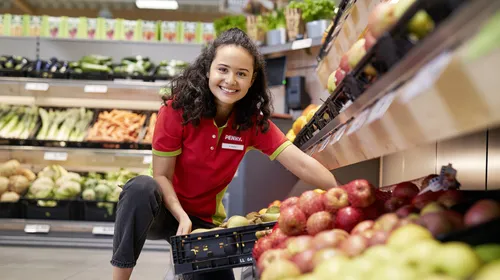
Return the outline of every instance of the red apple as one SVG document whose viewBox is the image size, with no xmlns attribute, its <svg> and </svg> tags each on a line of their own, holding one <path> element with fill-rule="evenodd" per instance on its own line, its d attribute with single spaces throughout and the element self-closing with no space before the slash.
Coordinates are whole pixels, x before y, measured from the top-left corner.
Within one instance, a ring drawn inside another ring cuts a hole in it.
<svg viewBox="0 0 500 280">
<path fill-rule="evenodd" d="M 386 212 L 384 206 L 384 202 L 382 201 L 376 200 L 373 204 L 367 207 L 363 208 L 362 209 L 365 218 L 367 219 L 374 220 L 376 219 Z"/>
<path fill-rule="evenodd" d="M 366 51 L 367 51 L 372 48 L 375 44 L 377 40 L 376 39 L 371 33 L 369 30 L 365 33 L 364 39 L 365 37 L 365 43 L 364 47 Z"/>
<path fill-rule="evenodd" d="M 453 230 L 453 226 L 451 222 L 446 218 L 446 216 L 441 213 L 437 212 L 429 213 L 422 215 L 417 223 L 425 227 L 432 233 L 434 237 L 451 232 Z"/>
<path fill-rule="evenodd" d="M 280 247 L 281 244 L 284 244 L 288 237 L 281 229 L 278 228 L 274 230 L 273 231 L 268 237 L 272 242 L 273 249 L 274 248 L 276 248 Z"/>
<path fill-rule="evenodd" d="M 418 195 L 412 199 L 412 205 L 413 205 L 419 209 L 421 209 L 431 202 L 432 202 L 436 201 L 439 196 L 440 196 L 442 192 L 438 192 L 428 191 L 419 195 Z"/>
<path fill-rule="evenodd" d="M 367 180 L 359 179 L 351 182 L 345 187 L 348 195 L 348 199 L 351 206 L 358 207 L 367 207 L 374 203 L 376 199 L 375 194 L 375 189 Z"/>
<path fill-rule="evenodd" d="M 307 222 L 305 214 L 296 206 L 291 206 L 280 211 L 280 215 L 278 219 L 279 228 L 288 236 L 293 236 L 301 234 L 305 231 L 306 223 Z"/>
<path fill-rule="evenodd" d="M 304 192 L 299 198 L 298 205 L 298 206 L 304 213 L 307 217 L 308 217 L 317 212 L 324 211 L 323 198 L 323 194 L 321 194 L 312 190 Z"/>
<path fill-rule="evenodd" d="M 390 232 L 396 227 L 399 221 L 399 220 L 398 216 L 394 213 L 388 213 L 383 215 L 378 219 L 376 220 L 374 225 L 373 228 L 375 230 L 379 230 L 383 231 Z"/>
<path fill-rule="evenodd" d="M 282 210 L 288 207 L 295 206 L 297 205 L 299 198 L 297 197 L 290 197 L 283 201 L 280 206 L 280 210 Z"/>
<path fill-rule="evenodd" d="M 336 227 L 337 228 L 350 232 L 358 223 L 364 220 L 364 216 L 363 211 L 359 208 L 349 206 L 338 210 L 335 223 Z"/>
<path fill-rule="evenodd" d="M 360 255 L 367 247 L 368 249 L 368 240 L 364 237 L 360 235 L 351 235 L 351 236 L 342 242 L 340 246 L 340 249 L 349 256 L 352 257 Z"/>
<path fill-rule="evenodd" d="M 282 249 L 272 249 L 267 251 L 266 251 L 261 255 L 259 261 L 258 259 L 257 266 L 258 270 L 262 272 L 267 267 L 271 264 L 277 260 L 288 259 L 291 257 L 286 250 Z"/>
<path fill-rule="evenodd" d="M 309 250 L 304 251 L 293 256 L 291 260 L 298 266 L 302 273 L 307 273 L 312 271 L 314 267 L 313 264 L 313 257 L 315 253 L 315 251 L 311 249 L 307 249 Z"/>
<path fill-rule="evenodd" d="M 328 259 L 332 258 L 336 256 L 345 256 L 345 253 L 339 249 L 331 248 L 325 248 L 315 252 L 312 262 L 314 267 L 318 266 L 321 263 L 325 260 Z"/>
<path fill-rule="evenodd" d="M 411 182 L 403 182 L 396 185 L 392 192 L 392 196 L 400 198 L 406 201 L 410 201 L 416 196 L 417 196 L 420 191 L 418 187 L 414 184 Z"/>
<path fill-rule="evenodd" d="M 384 202 L 388 200 L 392 197 L 392 195 L 390 191 L 383 191 L 379 189 L 376 189 L 375 192 L 375 196 L 378 201 L 382 201 Z"/>
<path fill-rule="evenodd" d="M 336 88 L 345 77 L 346 73 L 346 72 L 339 68 L 338 68 L 330 74 L 328 79 L 327 84 L 328 91 L 331 95 L 335 90 Z"/>
<path fill-rule="evenodd" d="M 306 227 L 308 234 L 313 236 L 317 234 L 322 231 L 332 229 L 334 226 L 334 218 L 332 214 L 326 211 L 321 211 L 313 214 L 308 218 L 307 222 Z"/>
<path fill-rule="evenodd" d="M 314 248 L 313 247 L 313 237 L 306 235 L 300 235 L 302 236 L 292 237 L 294 238 L 289 238 L 286 243 L 287 251 L 290 256 L 293 256 L 297 254 L 306 250 Z"/>
<path fill-rule="evenodd" d="M 369 246 L 373 246 L 385 244 L 390 234 L 391 233 L 384 231 L 380 230 L 378 231 L 374 231 L 373 235 L 369 240 Z"/>
<path fill-rule="evenodd" d="M 351 71 L 350 65 L 349 67 L 348 56 L 348 51 L 342 56 L 340 61 L 339 68 L 343 70 L 346 74 L 347 73 Z"/>
<path fill-rule="evenodd" d="M 406 205 L 400 208 L 395 212 L 398 217 L 403 218 L 407 217 L 408 216 L 413 213 L 418 213 L 418 209 L 412 205 Z"/>
<path fill-rule="evenodd" d="M 442 204 L 448 208 L 450 208 L 455 205 L 460 203 L 463 199 L 463 195 L 461 191 L 457 190 L 450 189 L 443 192 L 439 197 L 437 201 Z"/>
<path fill-rule="evenodd" d="M 484 199 L 477 202 L 467 211 L 464 217 L 464 222 L 467 227 L 478 225 L 492 220 L 500 217 L 500 204 L 493 200 L 488 199 Z"/>
<path fill-rule="evenodd" d="M 323 203 L 326 211 L 328 211 L 332 213 L 336 212 L 339 209 L 345 207 L 349 205 L 348 196 L 347 192 L 344 189 L 340 188 L 330 188 L 323 196 Z"/>
<path fill-rule="evenodd" d="M 446 216 L 446 218 L 450 221 L 453 226 L 453 229 L 456 230 L 460 230 L 464 228 L 464 217 L 459 213 L 455 211 L 450 210 L 446 210 L 442 212 L 441 213 Z"/>
<path fill-rule="evenodd" d="M 371 220 L 365 220 L 367 221 L 363 221 L 356 225 L 351 232 L 351 234 L 360 234 L 365 231 L 370 230 L 372 229 L 375 223 Z"/>
<path fill-rule="evenodd" d="M 384 207 L 385 211 L 390 213 L 395 212 L 406 204 L 405 200 L 402 199 L 397 197 L 391 197 L 390 199 L 385 202 Z"/>
<path fill-rule="evenodd" d="M 273 245 L 273 244 L 272 240 L 268 237 L 264 237 L 264 238 L 259 239 L 254 246 L 252 252 L 253 258 L 256 260 L 258 260 L 262 254 L 263 253 L 266 251 L 271 249 Z"/>
<path fill-rule="evenodd" d="M 313 241 L 313 245 L 315 249 L 332 248 L 338 247 L 343 240 L 347 239 L 349 235 L 347 232 L 335 229 L 336 230 L 329 230 L 321 232 L 315 235 Z"/>
</svg>

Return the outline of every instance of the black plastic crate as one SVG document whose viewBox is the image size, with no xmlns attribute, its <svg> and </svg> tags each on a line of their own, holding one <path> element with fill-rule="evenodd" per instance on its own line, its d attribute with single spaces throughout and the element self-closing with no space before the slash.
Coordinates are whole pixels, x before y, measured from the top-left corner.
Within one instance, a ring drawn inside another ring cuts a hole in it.
<svg viewBox="0 0 500 280">
<path fill-rule="evenodd" d="M 82 201 L 83 207 L 83 219 L 87 221 L 94 221 L 111 222 L 115 222 L 116 215 L 117 203 L 113 202 L 86 201 Z"/>
<path fill-rule="evenodd" d="M 44 71 L 34 71 L 32 72 L 28 72 L 26 76 L 30 78 L 36 78 L 55 79 L 68 79 L 69 77 L 69 72 L 61 73 L 57 71 L 56 72 Z"/>
<path fill-rule="evenodd" d="M 1 202 L 0 205 L 0 218 L 20 219 L 24 219 L 24 214 L 22 205 L 19 201 L 17 202 Z"/>
<path fill-rule="evenodd" d="M 253 259 L 252 254 L 252 250 L 257 240 L 256 235 L 256 231 L 272 229 L 275 224 L 275 222 L 261 224 L 206 232 L 195 234 L 171 237 L 172 254 L 175 270 L 175 274 L 188 274 L 200 272 L 204 272 L 252 265 Z"/>
<path fill-rule="evenodd" d="M 20 199 L 24 206 L 25 216 L 28 219 L 34 219 L 57 220 L 80 220 L 80 205 L 78 200 L 51 200 L 57 202 L 57 205 L 54 207 L 42 207 L 38 205 L 38 199 Z M 51 201 L 49 200 L 40 200 L 43 201 Z"/>
<path fill-rule="evenodd" d="M 99 80 L 108 81 L 113 80 L 113 74 L 100 72 L 94 72 L 82 73 L 70 72 L 69 75 L 69 79 L 82 80 Z"/>
<path fill-rule="evenodd" d="M 0 77 L 26 77 L 26 71 L 22 70 L 8 69 L 0 69 Z"/>
</svg>

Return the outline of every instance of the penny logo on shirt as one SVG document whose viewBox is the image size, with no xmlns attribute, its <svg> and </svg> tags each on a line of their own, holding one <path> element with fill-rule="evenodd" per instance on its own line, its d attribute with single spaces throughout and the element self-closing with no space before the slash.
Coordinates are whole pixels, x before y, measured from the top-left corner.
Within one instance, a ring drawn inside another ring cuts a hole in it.
<svg viewBox="0 0 500 280">
<path fill-rule="evenodd" d="M 229 135 L 225 135 L 225 140 L 233 141 L 238 142 L 243 142 L 242 137 L 235 136 Z"/>
</svg>

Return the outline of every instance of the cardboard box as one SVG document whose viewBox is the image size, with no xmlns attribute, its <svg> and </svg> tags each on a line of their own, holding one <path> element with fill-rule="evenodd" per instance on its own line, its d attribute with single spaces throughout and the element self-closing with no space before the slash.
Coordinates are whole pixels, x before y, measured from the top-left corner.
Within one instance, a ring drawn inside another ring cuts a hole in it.
<svg viewBox="0 0 500 280">
<path fill-rule="evenodd" d="M 181 35 L 180 42 L 183 43 L 197 43 L 196 40 L 196 36 L 199 24 L 200 23 L 194 22 L 182 22 L 181 27 Z"/>
<path fill-rule="evenodd" d="M 176 43 L 180 42 L 180 28 L 181 24 L 179 22 L 169 21 L 165 21 L 160 23 L 160 41 L 165 42 Z"/>
</svg>

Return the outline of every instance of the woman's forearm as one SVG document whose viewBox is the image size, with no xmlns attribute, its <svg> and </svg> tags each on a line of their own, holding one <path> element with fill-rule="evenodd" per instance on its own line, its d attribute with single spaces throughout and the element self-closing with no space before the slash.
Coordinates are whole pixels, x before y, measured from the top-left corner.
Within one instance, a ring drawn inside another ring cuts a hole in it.
<svg viewBox="0 0 500 280">
<path fill-rule="evenodd" d="M 314 158 L 308 156 L 303 158 L 303 162 L 299 166 L 296 174 L 295 175 L 307 183 L 318 187 L 322 189 L 327 189 L 338 186 L 336 179 L 332 173 Z"/>
<path fill-rule="evenodd" d="M 166 208 L 171 212 L 174 217 L 178 220 L 185 215 L 187 215 L 180 203 L 174 190 L 173 186 L 171 182 L 167 177 L 163 176 L 155 176 L 154 178 L 159 184 L 162 191 L 163 200 Z"/>
</svg>

